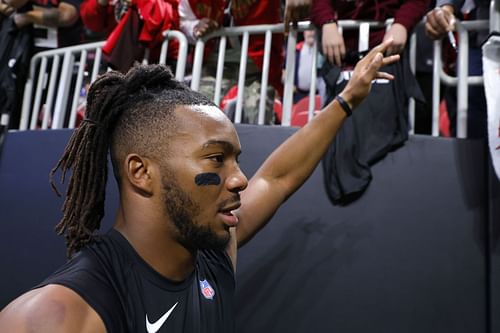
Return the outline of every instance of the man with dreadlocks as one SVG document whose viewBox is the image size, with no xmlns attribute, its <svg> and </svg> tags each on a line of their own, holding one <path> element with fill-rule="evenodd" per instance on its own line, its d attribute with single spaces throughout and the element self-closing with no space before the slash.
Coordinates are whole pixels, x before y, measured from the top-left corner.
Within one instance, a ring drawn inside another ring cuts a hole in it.
<svg viewBox="0 0 500 333">
<path fill-rule="evenodd" d="M 392 79 L 391 75 L 379 71 L 380 67 L 398 60 L 399 56 L 382 56 L 393 41 L 387 41 L 374 49 L 356 66 L 351 80 L 343 92 L 307 125 L 298 131 L 272 153 L 248 183 L 239 166 L 240 143 L 234 127 L 221 111 L 207 99 L 174 80 L 170 71 L 159 65 L 134 67 L 126 76 L 115 72 L 106 73 L 95 82 L 89 91 L 87 117 L 81 127 L 75 131 L 61 159 L 53 171 L 61 169 L 63 177 L 70 168 L 72 172 L 63 209 L 64 215 L 57 227 L 58 232 L 66 236 L 70 260 L 40 285 L 15 300 L 0 313 L 0 332 L 149 332 L 234 332 L 234 273 L 237 247 L 242 245 L 267 223 L 277 209 L 308 177 L 316 166 L 344 120 L 369 92 L 372 80 L 378 78 Z M 107 233 L 99 237 L 93 236 L 103 218 L 108 150 L 120 191 L 120 202 L 114 227 Z"/>
</svg>

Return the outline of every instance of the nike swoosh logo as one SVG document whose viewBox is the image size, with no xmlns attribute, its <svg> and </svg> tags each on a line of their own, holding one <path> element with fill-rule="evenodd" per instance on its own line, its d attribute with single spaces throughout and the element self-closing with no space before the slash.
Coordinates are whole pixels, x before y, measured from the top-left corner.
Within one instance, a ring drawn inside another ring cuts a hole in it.
<svg viewBox="0 0 500 333">
<path fill-rule="evenodd" d="M 178 302 L 176 302 L 166 313 L 155 322 L 151 324 L 146 313 L 146 324 L 147 332 L 150 333 L 155 333 L 159 331 L 159 330 L 175 308 L 177 306 Z"/>
</svg>

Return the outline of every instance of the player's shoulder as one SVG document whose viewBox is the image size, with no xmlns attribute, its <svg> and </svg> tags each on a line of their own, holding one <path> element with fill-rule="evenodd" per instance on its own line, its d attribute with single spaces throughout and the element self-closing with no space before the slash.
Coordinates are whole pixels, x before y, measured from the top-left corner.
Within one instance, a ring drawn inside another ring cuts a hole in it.
<svg viewBox="0 0 500 333">
<path fill-rule="evenodd" d="M 0 313 L 0 332 L 37 332 L 41 333 L 48 332 L 54 333 L 61 332 L 78 332 L 82 333 L 93 332 L 97 333 L 102 332 L 106 332 L 104 323 L 94 309 L 87 304 L 79 295 L 72 290 L 61 285 L 47 285 L 47 286 L 29 291 L 13 301 L 4 309 Z"/>
</svg>

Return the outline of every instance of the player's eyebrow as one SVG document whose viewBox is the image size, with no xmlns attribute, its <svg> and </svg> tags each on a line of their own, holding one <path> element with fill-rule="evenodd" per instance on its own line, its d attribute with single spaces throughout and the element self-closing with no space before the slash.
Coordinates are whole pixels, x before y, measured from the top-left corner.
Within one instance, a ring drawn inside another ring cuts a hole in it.
<svg viewBox="0 0 500 333">
<path fill-rule="evenodd" d="M 221 146 L 226 152 L 230 152 L 235 153 L 239 155 L 241 152 L 241 150 L 233 145 L 233 144 L 227 141 L 223 140 L 209 140 L 202 145 L 203 149 L 207 149 L 212 147 L 215 146 Z"/>
</svg>

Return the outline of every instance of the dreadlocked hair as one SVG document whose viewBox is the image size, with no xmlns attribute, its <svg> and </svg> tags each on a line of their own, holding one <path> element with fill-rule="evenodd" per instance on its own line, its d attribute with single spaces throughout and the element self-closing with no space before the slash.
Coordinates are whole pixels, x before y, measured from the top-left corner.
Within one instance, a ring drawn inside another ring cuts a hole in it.
<svg viewBox="0 0 500 333">
<path fill-rule="evenodd" d="M 56 228 L 57 234 L 65 236 L 68 258 L 88 243 L 92 242 L 104 216 L 105 191 L 108 172 L 108 154 L 110 150 L 114 173 L 119 185 L 119 162 L 130 150 L 147 155 L 155 154 L 155 150 L 162 142 L 163 134 L 173 121 L 173 111 L 177 105 L 214 105 L 204 96 L 191 90 L 183 84 L 175 80 L 170 69 L 161 65 L 136 65 L 125 75 L 115 71 L 108 72 L 99 77 L 90 88 L 87 99 L 86 118 L 74 132 L 69 141 L 62 156 L 50 173 L 50 182 L 54 191 L 60 196 L 54 182 L 54 176 L 58 169 L 61 173 L 60 183 L 64 184 L 67 172 L 72 171 L 68 184 L 65 201 L 62 208 L 63 216 Z"/>
</svg>

